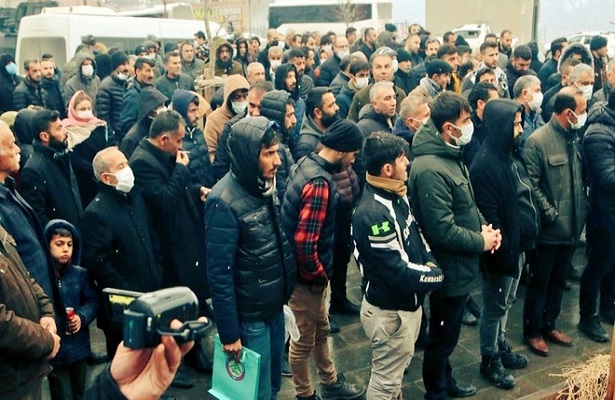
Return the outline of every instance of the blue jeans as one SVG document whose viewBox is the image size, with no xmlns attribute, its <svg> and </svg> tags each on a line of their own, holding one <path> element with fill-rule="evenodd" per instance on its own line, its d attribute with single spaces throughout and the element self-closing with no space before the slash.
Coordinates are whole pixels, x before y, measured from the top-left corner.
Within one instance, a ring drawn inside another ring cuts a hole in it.
<svg viewBox="0 0 615 400">
<path fill-rule="evenodd" d="M 259 382 L 258 400 L 275 400 L 281 387 L 281 374 L 285 344 L 284 315 L 281 308 L 279 313 L 269 320 L 265 321 L 247 322 L 241 324 L 241 339 L 242 345 L 260 354 L 261 358 Z"/>
</svg>

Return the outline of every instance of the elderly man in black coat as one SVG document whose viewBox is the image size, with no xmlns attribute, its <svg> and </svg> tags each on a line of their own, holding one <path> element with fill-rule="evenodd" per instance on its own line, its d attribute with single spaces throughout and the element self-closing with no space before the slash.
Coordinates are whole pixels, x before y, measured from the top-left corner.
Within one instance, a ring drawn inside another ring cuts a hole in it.
<svg viewBox="0 0 615 400">
<path fill-rule="evenodd" d="M 154 291 L 163 288 L 162 268 L 154 252 L 150 215 L 142 196 L 142 189 L 134 186 L 134 176 L 123 153 L 116 147 L 110 147 L 101 151 L 94 157 L 93 166 L 95 176 L 101 183 L 98 194 L 85 210 L 80 229 L 83 241 L 83 263 L 97 283 L 99 289 L 112 288 L 142 292 Z M 108 356 L 112 358 L 122 337 L 121 327 L 112 327 L 102 314 L 98 319 L 98 325 L 105 332 Z"/>
<path fill-rule="evenodd" d="M 203 203 L 211 189 L 191 183 L 191 174 L 188 168 L 189 156 L 182 148 L 186 123 L 177 111 L 166 111 L 158 114 L 152 123 L 148 137 L 142 140 L 130 158 L 129 164 L 134 172 L 136 185 L 143 187 L 143 196 L 153 218 L 155 231 L 161 242 L 161 252 L 164 262 L 164 283 L 167 288 L 180 285 L 189 287 L 197 296 L 202 314 L 210 315 L 205 301 L 209 296 L 206 277 L 205 254 L 205 232 L 203 222 Z M 205 361 L 201 358 L 193 363 L 197 369 L 206 370 Z M 200 343 L 196 342 L 192 355 L 202 355 Z"/>
</svg>

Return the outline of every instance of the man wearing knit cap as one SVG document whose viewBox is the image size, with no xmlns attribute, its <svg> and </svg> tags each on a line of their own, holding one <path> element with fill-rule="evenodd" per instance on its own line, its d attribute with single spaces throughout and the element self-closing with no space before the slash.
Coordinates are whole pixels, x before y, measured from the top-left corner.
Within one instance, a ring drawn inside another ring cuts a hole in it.
<svg viewBox="0 0 615 400">
<path fill-rule="evenodd" d="M 401 88 L 406 94 L 410 93 L 413 88 L 413 80 L 410 74 L 411 68 L 411 62 L 412 58 L 409 52 L 403 49 L 399 49 L 397 52 L 398 69 L 394 74 L 394 80 L 395 86 Z"/>
<path fill-rule="evenodd" d="M 96 115 L 101 119 L 106 121 L 109 128 L 109 137 L 112 138 L 119 134 L 121 130 L 120 125 L 120 116 L 122 109 L 122 99 L 127 89 L 128 67 L 128 57 L 123 51 L 117 51 L 111 54 L 112 73 L 102 81 L 97 94 L 96 103 Z M 118 141 L 122 137 L 115 137 Z"/>
<path fill-rule="evenodd" d="M 299 341 L 291 340 L 290 351 L 290 364 L 297 400 L 319 400 L 310 382 L 309 365 L 309 356 L 313 353 L 322 388 L 323 397 L 327 399 L 354 399 L 363 395 L 365 389 L 354 384 L 345 383 L 344 374 L 338 374 L 332 360 L 327 339 L 330 329 L 325 300 L 327 286 L 332 273 L 333 248 L 336 212 L 338 197 L 337 188 L 332 174 L 352 164 L 363 143 L 363 137 L 356 124 L 348 120 L 339 120 L 332 124 L 325 133 L 321 140 L 323 147 L 318 153 L 312 153 L 300 159 L 291 171 L 287 190 L 282 207 L 282 218 L 286 235 L 291 242 L 297 263 L 297 284 L 288 304 L 295 316 L 300 333 Z"/>
<path fill-rule="evenodd" d="M 591 39 L 590 44 L 590 50 L 594 59 L 595 82 L 593 87 L 594 93 L 602 88 L 603 82 L 607 82 L 606 73 L 608 60 L 607 53 L 607 40 L 604 36 L 596 35 Z"/>
</svg>

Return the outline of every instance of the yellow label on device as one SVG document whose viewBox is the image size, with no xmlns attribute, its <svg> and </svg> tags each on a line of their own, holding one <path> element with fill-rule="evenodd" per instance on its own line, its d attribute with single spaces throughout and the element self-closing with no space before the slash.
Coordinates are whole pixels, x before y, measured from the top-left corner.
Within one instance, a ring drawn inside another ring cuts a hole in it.
<svg viewBox="0 0 615 400">
<path fill-rule="evenodd" d="M 112 294 L 109 295 L 109 300 L 111 303 L 118 304 L 128 305 L 134 301 L 136 299 L 133 297 Z"/>
</svg>

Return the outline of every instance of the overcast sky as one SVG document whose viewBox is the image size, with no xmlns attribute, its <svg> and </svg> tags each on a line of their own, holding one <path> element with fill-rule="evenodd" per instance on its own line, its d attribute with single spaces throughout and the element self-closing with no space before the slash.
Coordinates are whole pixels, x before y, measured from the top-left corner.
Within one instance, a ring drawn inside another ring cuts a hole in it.
<svg viewBox="0 0 615 400">
<path fill-rule="evenodd" d="M 559 36 L 569 36 L 580 31 L 594 30 L 609 31 L 615 31 L 615 26 L 609 22 L 615 20 L 615 0 L 541 0 L 541 7 L 539 21 L 539 41 L 545 43 Z M 425 2 L 430 0 L 394 0 L 393 14 L 395 22 L 418 22 L 424 25 L 425 19 Z M 468 24 L 475 21 L 467 21 Z"/>
</svg>

